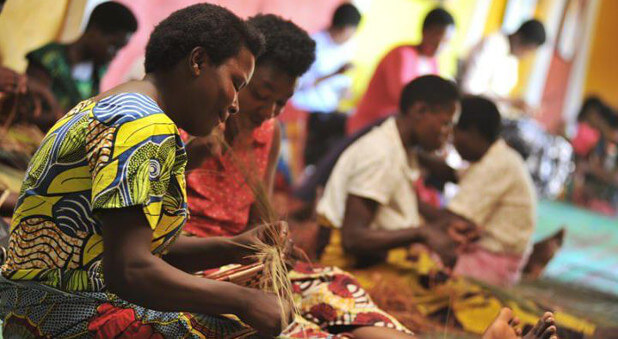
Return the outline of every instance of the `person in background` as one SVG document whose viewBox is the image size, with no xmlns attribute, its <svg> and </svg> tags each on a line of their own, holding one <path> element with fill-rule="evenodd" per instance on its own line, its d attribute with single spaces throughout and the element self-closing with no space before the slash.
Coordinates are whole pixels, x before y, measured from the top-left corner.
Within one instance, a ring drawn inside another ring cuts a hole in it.
<svg viewBox="0 0 618 339">
<path fill-rule="evenodd" d="M 310 69 L 299 80 L 299 87 L 291 101 L 295 107 L 310 113 L 307 124 L 307 137 L 304 155 L 305 166 L 315 165 L 332 145 L 342 138 L 345 134 L 345 123 L 347 115 L 338 111 L 341 100 L 346 96 L 352 83 L 350 77 L 344 73 L 353 66 L 351 62 L 355 48 L 352 38 L 357 31 L 361 18 L 361 14 L 356 7 L 348 3 L 339 6 L 334 13 L 330 27 L 316 33 L 311 36 L 316 43 L 316 59 Z"/>
<path fill-rule="evenodd" d="M 540 21 L 532 19 L 523 23 L 516 32 L 508 35 L 502 32 L 495 33 L 481 40 L 476 46 L 472 48 L 464 62 L 460 78 L 460 86 L 464 94 L 477 95 L 483 95 L 498 103 L 503 114 L 510 110 L 509 106 L 527 113 L 532 113 L 531 109 L 521 98 L 511 98 L 510 94 L 518 81 L 518 66 L 521 59 L 538 49 L 546 40 L 546 33 L 543 25 Z"/>
<path fill-rule="evenodd" d="M 137 29 L 137 21 L 132 12 L 122 4 L 114 2 L 104 2 L 95 8 L 90 17 L 84 33 L 74 42 L 67 44 L 53 42 L 31 52 L 27 55 L 28 67 L 26 72 L 30 79 L 36 81 L 51 92 L 56 102 L 48 108 L 50 116 L 56 117 L 67 111 L 79 102 L 98 94 L 100 82 L 106 71 L 108 65 L 119 51 L 126 45 L 130 37 Z"/>
<path fill-rule="evenodd" d="M 577 119 L 578 121 L 576 134 L 571 141 L 576 156 L 575 160 L 576 164 L 575 173 L 569 192 L 570 198 L 575 203 L 609 215 L 615 215 L 618 210 L 618 116 L 614 109 L 597 97 L 589 97 L 584 102 Z"/>
<path fill-rule="evenodd" d="M 413 183 L 421 173 L 415 153 L 420 149 L 432 151 L 440 148 L 448 137 L 458 104 L 459 94 L 454 83 L 433 75 L 426 75 L 413 80 L 402 90 L 399 114 L 389 118 L 349 146 L 340 156 L 331 174 L 317 207 L 318 220 L 320 224 L 320 243 L 317 255 L 327 245 L 323 260 L 335 256 L 344 258 L 343 267 L 367 266 L 384 260 L 390 250 L 409 246 L 418 242 L 426 244 L 440 255 L 444 263 L 451 264 L 455 261 L 455 244 L 440 225 L 424 224 L 418 211 L 417 198 L 413 188 Z"/>
<path fill-rule="evenodd" d="M 422 75 L 438 73 L 438 69 L 436 56 L 441 46 L 450 36 L 455 24 L 453 17 L 445 9 L 437 8 L 429 12 L 424 20 L 422 28 L 422 39 L 419 45 L 405 45 L 394 48 L 380 61 L 369 83 L 368 87 L 357 108 L 356 112 L 351 115 L 347 122 L 347 133 L 350 135 L 375 121 L 395 113 L 398 107 L 401 91 L 408 82 Z"/>
<path fill-rule="evenodd" d="M 537 199 L 533 182 L 522 157 L 500 138 L 501 117 L 497 107 L 492 101 L 482 97 L 464 97 L 461 103 L 461 113 L 453 134 L 454 146 L 463 159 L 471 164 L 461 175 L 457 175 L 454 169 L 449 168 L 443 173 L 450 172 L 451 181 L 456 181 L 460 189 L 441 213 L 427 213 L 425 205 L 423 216 L 429 221 L 447 217 L 458 218 L 476 224 L 483 232 L 478 242 L 468 247 L 458 258 L 454 273 L 487 282 L 496 285 L 509 286 L 519 281 L 524 266 L 532 249 L 532 237 L 535 228 Z"/>
</svg>

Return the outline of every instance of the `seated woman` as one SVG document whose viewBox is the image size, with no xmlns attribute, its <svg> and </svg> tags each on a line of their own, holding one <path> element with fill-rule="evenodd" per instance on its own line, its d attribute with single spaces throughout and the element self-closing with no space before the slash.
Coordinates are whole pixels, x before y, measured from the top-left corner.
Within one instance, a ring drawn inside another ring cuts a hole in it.
<svg viewBox="0 0 618 339">
<path fill-rule="evenodd" d="M 443 211 L 435 211 L 428 213 L 426 205 L 423 216 L 430 221 L 442 217 L 460 218 L 478 225 L 483 230 L 479 241 L 460 254 L 454 270 L 456 274 L 467 276 L 496 285 L 511 285 L 518 282 L 523 268 L 532 249 L 532 237 L 535 228 L 537 199 L 533 182 L 522 157 L 505 143 L 500 137 L 501 117 L 496 105 L 489 100 L 481 97 L 465 97 L 461 103 L 461 113 L 454 129 L 454 146 L 461 157 L 471 165 L 458 179 L 459 190 Z M 455 171 L 447 167 L 451 177 L 455 177 Z"/>
<path fill-rule="evenodd" d="M 568 193 L 570 199 L 575 203 L 608 215 L 615 215 L 618 210 L 618 163 L 617 159 L 618 149 L 618 116 L 611 107 L 598 98 L 590 97 L 585 100 L 578 116 L 578 123 L 576 135 L 571 141 L 575 152 L 576 169 L 571 188 Z"/>
<path fill-rule="evenodd" d="M 281 306 L 274 295 L 228 283 L 195 277 L 192 272 L 235 262 L 251 253 L 246 247 L 258 240 L 256 231 L 237 236 L 234 243 L 222 238 L 188 239 L 179 234 L 187 217 L 184 174 L 186 153 L 178 132 L 178 126 L 195 135 L 205 135 L 239 109 L 236 94 L 250 81 L 256 59 L 263 47 L 263 37 L 251 26 L 221 6 L 198 4 L 173 13 L 155 28 L 147 45 L 145 66 L 147 74 L 143 80 L 126 83 L 96 97 L 82 102 L 55 124 L 32 159 L 12 221 L 8 258 L 2 269 L 0 291 L 3 334 L 10 337 L 192 337 L 237 337 L 256 332 L 266 337 L 280 333 L 282 320 L 291 318 L 286 305 Z"/>
<path fill-rule="evenodd" d="M 220 154 L 208 147 L 208 138 L 196 138 L 187 144 L 189 162 L 197 167 L 188 171 L 187 177 L 188 205 L 192 216 L 184 229 L 188 233 L 201 237 L 224 236 L 234 236 L 260 223 L 262 219 L 250 181 L 261 181 L 271 193 L 280 144 L 280 127 L 275 119 L 293 94 L 297 80 L 310 66 L 314 58 L 314 44 L 307 33 L 293 23 L 272 15 L 259 15 L 248 20 L 265 35 L 266 51 L 257 59 L 255 72 L 251 82 L 239 95 L 240 113 L 229 118 L 225 125 L 225 139 L 232 148 Z M 312 269 L 310 265 L 299 263 L 291 274 L 294 290 L 301 301 L 299 305 L 302 316 L 311 322 L 304 322 L 304 328 L 285 334 L 294 337 L 327 337 L 330 333 L 350 332 L 358 338 L 395 338 L 409 332 L 393 318 L 376 307 L 351 276 L 335 268 Z M 347 291 L 353 287 L 357 292 L 352 296 Z M 346 293 L 341 293 L 340 288 L 344 288 Z"/>
<path fill-rule="evenodd" d="M 111 1 L 100 4 L 93 9 L 84 33 L 75 41 L 69 44 L 63 44 L 52 42 L 33 51 L 27 55 L 28 62 L 27 76 L 47 90 L 55 100 L 47 106 L 47 112 L 52 124 L 57 119 L 58 115 L 64 113 L 79 102 L 98 94 L 100 82 L 107 70 L 108 63 L 112 61 L 115 56 L 127 43 L 130 37 L 137 29 L 137 22 L 132 12 L 125 6 L 119 3 Z"/>
</svg>

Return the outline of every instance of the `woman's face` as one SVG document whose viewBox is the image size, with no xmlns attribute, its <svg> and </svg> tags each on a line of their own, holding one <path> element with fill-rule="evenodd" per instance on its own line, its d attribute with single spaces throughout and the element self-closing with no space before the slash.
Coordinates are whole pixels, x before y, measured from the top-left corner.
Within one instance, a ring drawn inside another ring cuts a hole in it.
<svg viewBox="0 0 618 339">
<path fill-rule="evenodd" d="M 258 127 L 264 122 L 279 115 L 293 94 L 295 89 L 297 79 L 280 70 L 275 67 L 265 64 L 257 67 L 250 83 L 239 93 L 239 100 L 241 108 L 240 112 L 232 117 L 228 122 L 227 126 L 233 129 L 242 128 L 248 130 L 252 130 Z"/>
<path fill-rule="evenodd" d="M 230 58 L 217 66 L 213 66 L 209 60 L 193 63 L 193 70 L 194 79 L 187 89 L 187 100 L 184 104 L 189 106 L 187 121 L 182 128 L 192 135 L 199 136 L 208 135 L 215 126 L 226 121 L 229 116 L 239 111 L 238 94 L 240 90 L 248 84 L 253 74 L 255 61 L 253 54 L 246 48 L 242 48 L 236 56 Z"/>
</svg>

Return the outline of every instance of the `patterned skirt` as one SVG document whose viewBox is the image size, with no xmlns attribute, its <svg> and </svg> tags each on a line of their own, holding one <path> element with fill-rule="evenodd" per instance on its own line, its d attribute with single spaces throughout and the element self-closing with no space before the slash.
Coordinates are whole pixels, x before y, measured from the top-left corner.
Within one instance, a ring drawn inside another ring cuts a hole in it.
<svg viewBox="0 0 618 339">
<path fill-rule="evenodd" d="M 79 292 L 67 293 L 35 283 L 17 284 L 0 278 L 0 314 L 3 320 L 3 338 L 181 338 L 252 338 L 256 332 L 233 316 L 212 316 L 181 312 L 164 312 L 151 310 L 128 302 L 111 293 L 101 292 Z M 302 314 L 281 334 L 280 338 L 344 338 L 346 330 L 362 326 L 376 326 L 398 330 L 407 333 L 411 333 L 394 318 L 378 308 L 367 294 L 350 274 L 333 267 L 314 267 L 307 264 L 299 264 L 290 273 L 295 300 Z M 337 329 L 338 334 L 332 334 L 332 329 Z"/>
</svg>

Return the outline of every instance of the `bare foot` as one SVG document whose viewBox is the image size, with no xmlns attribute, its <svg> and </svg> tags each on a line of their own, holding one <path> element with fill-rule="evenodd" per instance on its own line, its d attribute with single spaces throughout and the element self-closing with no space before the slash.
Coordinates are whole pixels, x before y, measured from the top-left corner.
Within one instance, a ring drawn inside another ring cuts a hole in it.
<svg viewBox="0 0 618 339">
<path fill-rule="evenodd" d="M 534 244 L 533 251 L 523 271 L 525 277 L 532 280 L 538 278 L 542 273 L 549 262 L 555 254 L 562 246 L 566 230 L 564 227 L 554 234 Z"/>
<path fill-rule="evenodd" d="M 485 339 L 522 339 L 521 329 L 517 328 L 519 324 L 519 319 L 513 316 L 512 310 L 508 308 L 503 308 L 495 320 L 487 329 L 482 338 Z M 529 332 L 523 339 L 559 339 L 556 335 L 556 328 L 554 325 L 553 313 L 547 312 Z"/>
<path fill-rule="evenodd" d="M 537 323 L 522 339 L 559 339 L 556 333 L 557 331 L 553 314 L 550 312 L 546 312 L 540 320 Z"/>
</svg>

